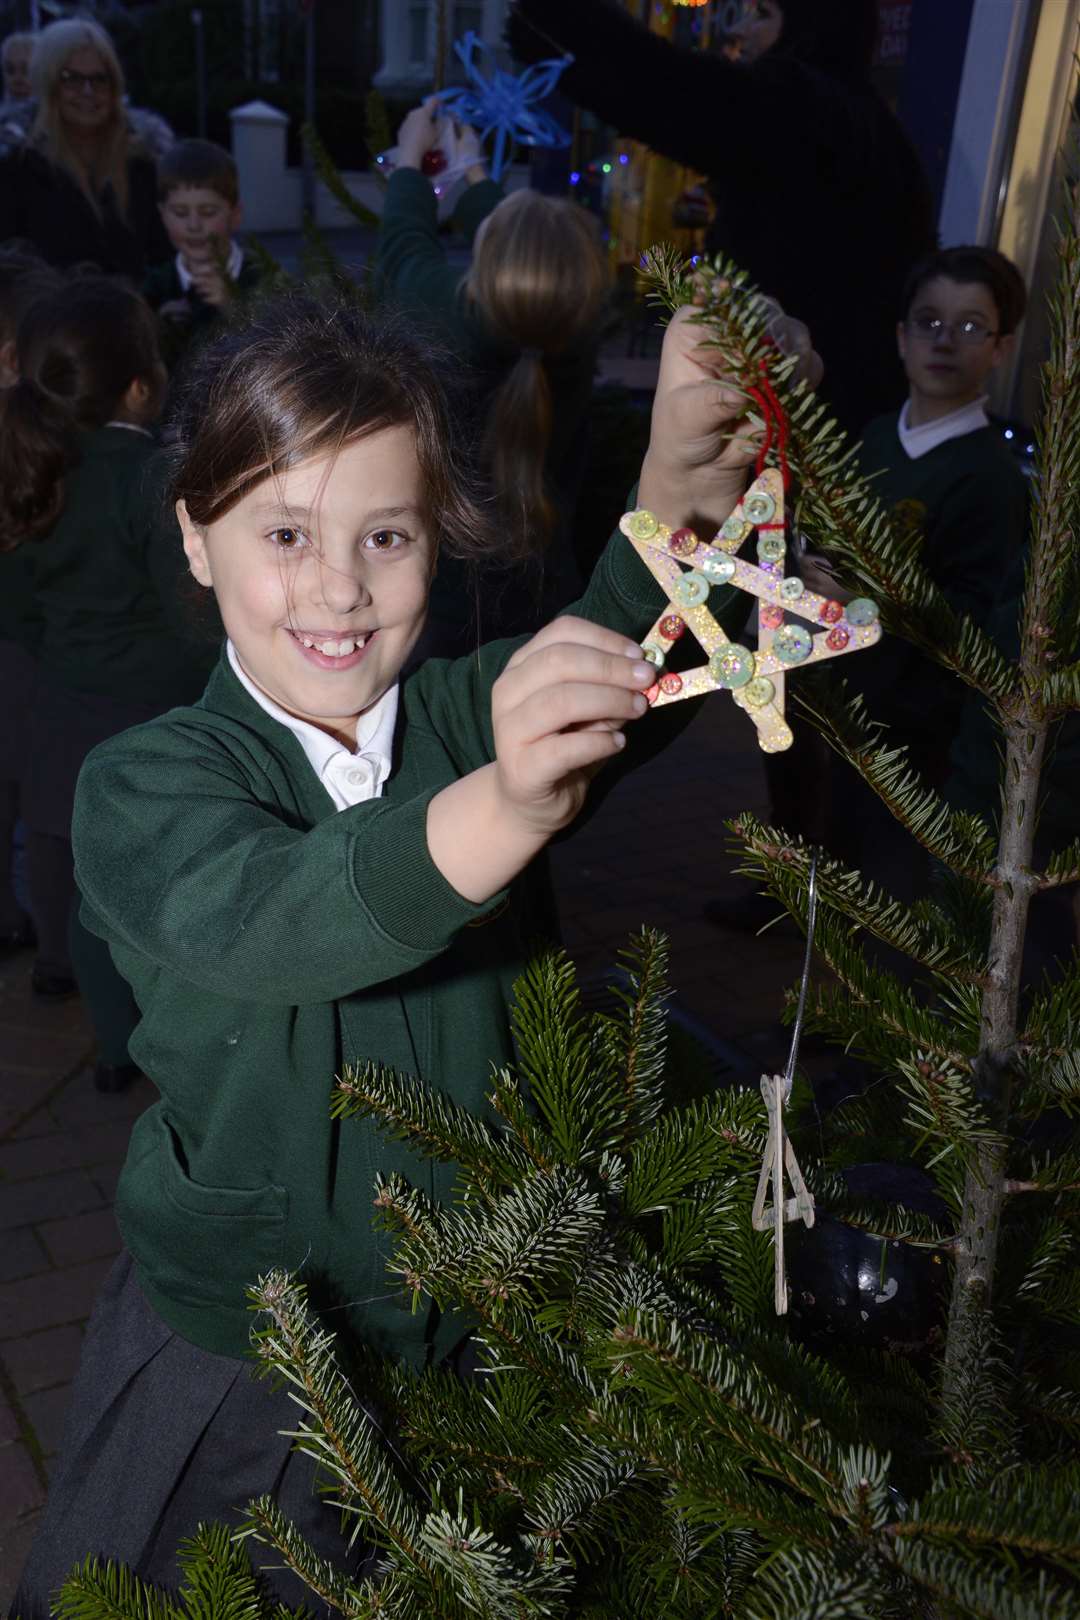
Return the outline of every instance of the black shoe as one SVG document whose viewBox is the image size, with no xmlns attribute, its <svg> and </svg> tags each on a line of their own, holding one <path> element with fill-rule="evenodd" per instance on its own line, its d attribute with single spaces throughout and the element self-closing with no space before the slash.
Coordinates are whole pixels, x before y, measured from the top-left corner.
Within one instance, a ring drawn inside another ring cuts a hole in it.
<svg viewBox="0 0 1080 1620">
<path fill-rule="evenodd" d="M 32 921 L 25 915 L 15 927 L 6 933 L 0 935 L 0 958 L 37 945 L 37 937 Z"/>
<path fill-rule="evenodd" d="M 102 1093 L 119 1093 L 125 1091 L 142 1073 L 135 1064 L 129 1063 L 114 1065 L 96 1062 L 94 1066 L 93 1077 L 95 1088 Z"/>
<path fill-rule="evenodd" d="M 31 974 L 31 987 L 33 995 L 38 999 L 48 1001 L 58 1001 L 68 999 L 78 993 L 78 986 L 75 979 L 71 976 L 47 972 L 35 967 Z"/>
</svg>

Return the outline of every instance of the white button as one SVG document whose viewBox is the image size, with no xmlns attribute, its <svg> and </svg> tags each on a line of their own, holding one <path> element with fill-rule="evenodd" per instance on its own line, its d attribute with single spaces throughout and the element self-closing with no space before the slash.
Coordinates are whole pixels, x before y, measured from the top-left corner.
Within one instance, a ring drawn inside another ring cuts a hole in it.
<svg viewBox="0 0 1080 1620">
<path fill-rule="evenodd" d="M 370 779 L 370 773 L 366 767 L 356 767 L 349 770 L 346 775 L 346 780 L 351 786 L 366 786 Z"/>
</svg>

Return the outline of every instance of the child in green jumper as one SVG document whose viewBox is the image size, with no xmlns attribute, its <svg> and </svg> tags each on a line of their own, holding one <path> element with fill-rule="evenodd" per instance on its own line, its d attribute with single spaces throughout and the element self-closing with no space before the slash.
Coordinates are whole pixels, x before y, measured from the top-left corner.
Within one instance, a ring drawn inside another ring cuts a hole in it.
<svg viewBox="0 0 1080 1620">
<path fill-rule="evenodd" d="M 347 1563 L 334 1511 L 312 1496 L 310 1462 L 289 1452 L 290 1403 L 251 1376 L 246 1286 L 275 1265 L 300 1270 L 335 1324 L 416 1365 L 449 1355 L 470 1324 L 410 1310 L 389 1281 L 371 1217 L 374 1176 L 398 1170 L 436 1199 L 448 1198 L 454 1177 L 362 1124 L 330 1119 L 331 1084 L 344 1065 L 372 1060 L 411 1072 L 482 1115 L 491 1064 L 511 1061 L 507 1003 L 536 927 L 528 869 L 552 837 L 577 817 L 596 772 L 630 764 L 663 739 L 665 714 L 636 729 L 654 673 L 638 646 L 664 599 L 631 547 L 616 533 L 573 615 L 456 661 L 432 660 L 400 678 L 421 630 L 440 546 L 476 553 L 484 521 L 461 481 L 441 384 L 413 341 L 347 307 L 328 310 L 301 298 L 265 307 L 246 332 L 225 334 L 200 356 L 179 411 L 173 492 L 191 574 L 216 597 L 229 639 L 202 699 L 99 747 L 81 772 L 75 819 L 76 867 L 86 926 L 108 942 L 142 1012 L 131 1050 L 162 1096 L 136 1123 L 116 1202 L 126 1251 L 106 1283 L 89 1329 L 61 1460 L 15 1607 L 28 1620 L 45 1615 L 46 1594 L 86 1552 L 127 1561 L 145 1577 L 175 1585 L 175 1544 L 201 1520 L 229 1518 L 250 1497 L 270 1490 L 323 1554 Z M 714 379 L 694 326 L 681 316 L 669 328 L 638 500 L 667 522 L 712 534 L 740 496 L 753 450 L 740 426 L 741 397 Z M 277 1569 L 266 1576 L 287 1602 L 303 1595 L 294 1578 Z M 720 598 L 720 613 L 741 620 L 742 601 Z"/>
</svg>

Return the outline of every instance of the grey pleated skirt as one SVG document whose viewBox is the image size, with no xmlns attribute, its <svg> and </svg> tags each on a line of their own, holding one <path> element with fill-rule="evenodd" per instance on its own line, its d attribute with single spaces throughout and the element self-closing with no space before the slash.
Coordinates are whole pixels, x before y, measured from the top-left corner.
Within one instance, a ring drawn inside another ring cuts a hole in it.
<svg viewBox="0 0 1080 1620">
<path fill-rule="evenodd" d="M 49 1620 L 50 1598 L 73 1568 L 91 1554 L 126 1564 L 145 1580 L 174 1591 L 179 1586 L 176 1547 L 204 1521 L 238 1525 L 240 1512 L 252 1498 L 269 1493 L 320 1554 L 344 1572 L 368 1574 L 373 1554 L 360 1538 L 350 1552 L 340 1530 L 340 1512 L 314 1493 L 314 1463 L 293 1451 L 280 1430 L 296 1429 L 301 1412 L 286 1393 L 255 1377 L 252 1363 L 203 1351 L 175 1335 L 149 1305 L 139 1285 L 131 1257 L 124 1252 L 108 1275 L 89 1323 L 62 1446 L 41 1525 L 26 1562 L 11 1612 L 25 1620 Z M 309 1589 L 280 1564 L 278 1554 L 249 1540 L 246 1546 L 271 1592 L 289 1606 L 321 1607 Z"/>
</svg>

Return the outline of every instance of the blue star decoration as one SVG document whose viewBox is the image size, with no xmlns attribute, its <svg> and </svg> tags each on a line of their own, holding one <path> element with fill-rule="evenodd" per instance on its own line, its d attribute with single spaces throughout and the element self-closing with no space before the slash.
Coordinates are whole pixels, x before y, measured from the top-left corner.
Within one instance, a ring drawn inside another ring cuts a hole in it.
<svg viewBox="0 0 1080 1620">
<path fill-rule="evenodd" d="M 462 63 L 468 83 L 439 93 L 438 100 L 447 114 L 475 128 L 483 141 L 494 134 L 494 148 L 490 166 L 493 180 L 500 180 L 516 145 L 565 149 L 571 144 L 571 136 L 552 116 L 540 110 L 536 104 L 548 98 L 562 72 L 574 60 L 571 55 L 539 62 L 517 75 L 498 69 L 491 49 L 471 30 L 454 43 L 454 51 Z"/>
<path fill-rule="evenodd" d="M 669 605 L 643 642 L 644 656 L 657 667 L 657 681 L 646 695 L 653 707 L 724 689 L 755 724 L 762 752 L 773 753 L 788 749 L 794 739 L 785 718 L 785 678 L 800 667 L 867 649 L 882 638 L 877 605 L 869 598 L 855 598 L 844 604 L 809 591 L 799 577 L 782 574 L 785 555 L 783 482 L 778 470 L 769 468 L 754 481 L 712 542 L 704 545 L 688 527 L 672 531 L 644 508 L 624 515 L 619 526 L 668 597 Z M 729 584 L 758 599 L 758 643 L 756 652 L 727 636 L 706 605 L 713 585 Z M 664 672 L 667 652 L 688 629 L 707 655 L 708 663 L 682 673 Z M 756 530 L 757 564 L 736 555 Z M 816 626 L 812 631 L 792 620 L 800 618 Z"/>
</svg>

